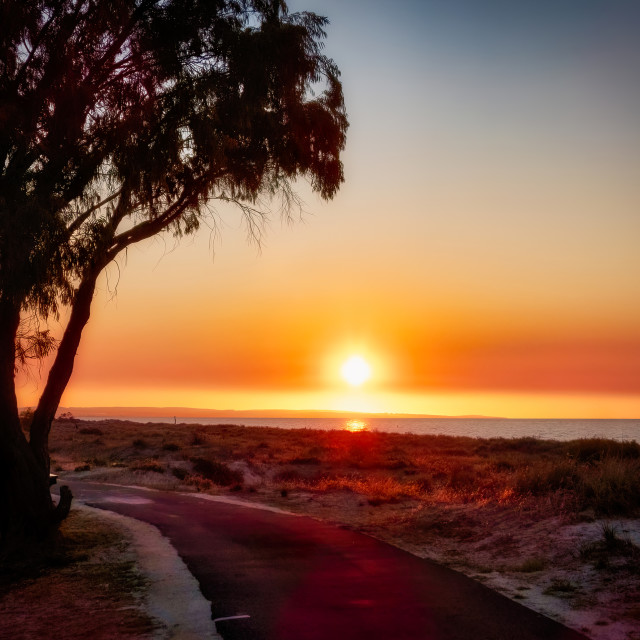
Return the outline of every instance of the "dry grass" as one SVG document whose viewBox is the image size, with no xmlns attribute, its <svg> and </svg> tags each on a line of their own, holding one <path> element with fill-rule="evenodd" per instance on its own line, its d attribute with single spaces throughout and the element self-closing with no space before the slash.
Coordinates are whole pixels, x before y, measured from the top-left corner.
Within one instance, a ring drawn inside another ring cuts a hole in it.
<svg viewBox="0 0 640 640">
<path fill-rule="evenodd" d="M 133 556 L 128 551 L 128 543 L 124 534 L 110 525 L 106 526 L 94 516 L 74 511 L 61 527 L 61 537 L 48 547 L 35 549 L 30 553 L 4 560 L 0 566 L 0 637 L 18 640 L 37 638 L 57 637 L 71 640 L 125 638 L 153 637 L 154 623 L 143 612 L 141 605 L 145 584 L 136 569 Z"/>
<path fill-rule="evenodd" d="M 85 423 L 57 422 L 52 435 L 52 455 L 56 471 L 125 468 L 141 473 L 171 474 L 187 484 L 205 491 L 215 485 L 292 491 L 297 490 L 314 492 L 351 491 L 370 501 L 384 502 L 414 500 L 429 503 L 466 503 L 475 502 L 518 503 L 533 498 L 544 498 L 575 512 L 592 509 L 596 515 L 633 516 L 640 510 L 640 446 L 634 442 L 617 442 L 599 439 L 558 442 L 533 439 L 488 439 L 365 432 L 291 430 L 223 425 L 144 425 L 115 421 Z"/>
</svg>

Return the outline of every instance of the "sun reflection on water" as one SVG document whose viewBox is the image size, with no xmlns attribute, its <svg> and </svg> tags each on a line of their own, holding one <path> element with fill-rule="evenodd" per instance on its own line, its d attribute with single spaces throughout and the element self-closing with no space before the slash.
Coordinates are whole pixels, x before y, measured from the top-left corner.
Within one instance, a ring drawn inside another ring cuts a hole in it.
<svg viewBox="0 0 640 640">
<path fill-rule="evenodd" d="M 359 420 L 354 419 L 352 420 L 348 420 L 345 425 L 345 430 L 352 432 L 359 432 L 368 430 L 368 426 L 366 422 Z"/>
</svg>

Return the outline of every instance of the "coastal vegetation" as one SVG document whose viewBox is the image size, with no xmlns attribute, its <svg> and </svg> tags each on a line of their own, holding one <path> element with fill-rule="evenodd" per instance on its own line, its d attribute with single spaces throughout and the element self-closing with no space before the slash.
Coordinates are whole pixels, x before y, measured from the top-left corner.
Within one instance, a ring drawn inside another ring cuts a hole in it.
<svg viewBox="0 0 640 640">
<path fill-rule="evenodd" d="M 79 423 L 66 421 L 57 424 L 52 452 L 55 471 L 101 469 L 106 478 L 116 470 L 128 469 L 132 474 L 156 474 L 158 483 L 171 485 L 174 480 L 201 491 L 227 486 L 243 492 L 351 492 L 371 505 L 409 501 L 424 503 L 475 503 L 520 504 L 527 501 L 548 501 L 573 514 L 591 510 L 596 516 L 636 516 L 640 510 L 640 445 L 634 441 L 622 442 L 596 438 L 563 442 L 530 438 L 496 438 L 482 439 L 436 435 L 397 434 L 367 431 L 355 432 L 331 430 L 286 429 L 230 425 L 136 424 L 116 421 Z"/>
</svg>

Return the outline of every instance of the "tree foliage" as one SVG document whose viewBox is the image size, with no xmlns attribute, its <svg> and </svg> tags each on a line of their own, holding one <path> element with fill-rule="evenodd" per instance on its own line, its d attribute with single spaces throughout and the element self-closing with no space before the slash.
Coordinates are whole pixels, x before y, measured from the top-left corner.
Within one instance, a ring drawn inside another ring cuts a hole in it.
<svg viewBox="0 0 640 640">
<path fill-rule="evenodd" d="M 20 316 L 32 314 L 45 318 L 68 304 L 72 313 L 34 419 L 44 419 L 43 428 L 31 428 L 31 445 L 41 470 L 48 470 L 46 438 L 50 421 L 69 377 L 99 273 L 129 245 L 167 230 L 179 235 L 195 231 L 214 200 L 236 203 L 246 215 L 250 229 L 260 211 L 260 198 L 281 196 L 289 203 L 294 198 L 293 181 L 304 175 L 321 198 L 331 198 L 344 180 L 340 154 L 344 147 L 347 122 L 338 68 L 322 51 L 327 20 L 312 13 L 290 13 L 282 0 L 0 0 L 0 377 L 0 440 L 21 447 L 12 377 L 16 360 L 43 353 L 52 346 L 47 333 L 21 334 Z M 11 456 L 0 462 L 12 466 Z"/>
<path fill-rule="evenodd" d="M 201 205 L 210 197 L 253 203 L 259 194 L 286 193 L 292 178 L 308 174 L 313 188 L 326 198 L 332 197 L 343 178 L 339 157 L 347 125 L 337 67 L 321 53 L 326 19 L 310 13 L 288 14 L 282 1 L 253 1 L 49 0 L 44 2 L 16 0 L 2 2 L 0 53 L 0 291 L 45 314 L 72 297 L 70 281 L 101 256 L 103 263 L 133 242 L 170 227 L 179 234 L 197 229 Z M 320 96 L 312 96 L 311 88 L 321 81 L 326 84 Z"/>
</svg>

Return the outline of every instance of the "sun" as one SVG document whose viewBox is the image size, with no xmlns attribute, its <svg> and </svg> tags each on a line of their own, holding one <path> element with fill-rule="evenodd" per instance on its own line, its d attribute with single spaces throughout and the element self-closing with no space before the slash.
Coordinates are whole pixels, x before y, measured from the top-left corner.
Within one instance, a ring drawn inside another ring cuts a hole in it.
<svg viewBox="0 0 640 640">
<path fill-rule="evenodd" d="M 353 355 L 344 362 L 341 368 L 341 375 L 351 386 L 359 386 L 371 377 L 371 368 L 364 358 L 358 355 Z"/>
</svg>

